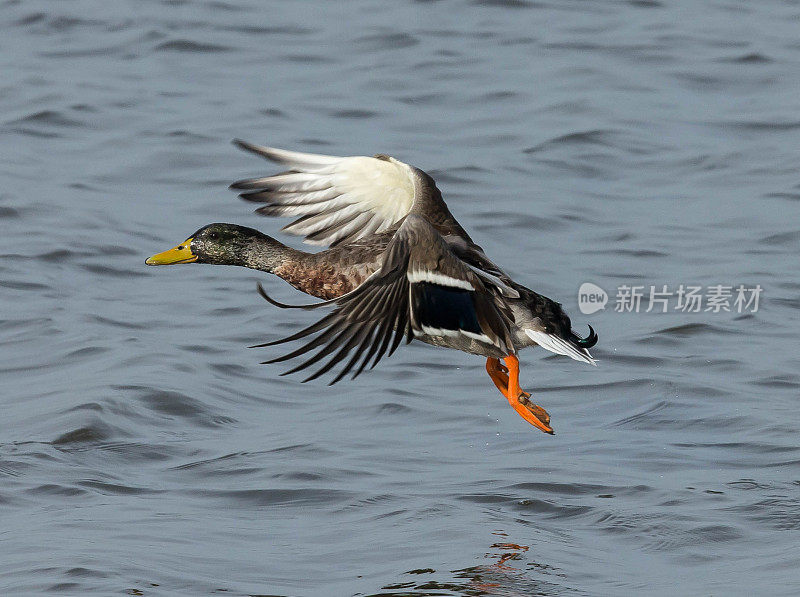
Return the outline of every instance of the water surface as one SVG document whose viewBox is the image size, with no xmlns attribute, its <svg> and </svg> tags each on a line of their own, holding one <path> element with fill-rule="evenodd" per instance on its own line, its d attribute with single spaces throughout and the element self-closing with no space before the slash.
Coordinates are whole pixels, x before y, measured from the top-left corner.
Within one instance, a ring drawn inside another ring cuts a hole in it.
<svg viewBox="0 0 800 597">
<path fill-rule="evenodd" d="M 800 590 L 800 434 L 798 358 L 800 81 L 799 7 L 795 2 L 485 1 L 303 3 L 242 1 L 51 2 L 28 0 L 1 4 L 0 317 L 0 594 L 263 595 L 796 595 Z M 300 298 L 277 279 L 242 269 L 201 266 L 146 268 L 142 262 L 208 222 L 229 221 L 275 233 L 282 223 L 260 218 L 225 188 L 233 180 L 274 170 L 228 144 L 235 137 L 292 149 L 345 155 L 384 152 L 425 169 L 436 178 L 454 213 L 492 257 L 520 281 L 564 303 L 581 331 L 588 321 L 599 331 L 598 369 L 536 350 L 523 353 L 522 382 L 553 417 L 554 438 L 535 431 L 514 413 L 485 376 L 482 359 L 414 343 L 349 385 L 305 384 L 259 363 L 277 352 L 244 348 L 298 330 L 313 314 L 277 311 L 254 293 L 259 279 L 282 301 Z M 758 312 L 616 313 L 613 296 L 622 285 L 741 284 L 765 288 Z M 606 310 L 583 316 L 577 310 L 577 288 L 589 280 L 612 294 Z"/>
</svg>

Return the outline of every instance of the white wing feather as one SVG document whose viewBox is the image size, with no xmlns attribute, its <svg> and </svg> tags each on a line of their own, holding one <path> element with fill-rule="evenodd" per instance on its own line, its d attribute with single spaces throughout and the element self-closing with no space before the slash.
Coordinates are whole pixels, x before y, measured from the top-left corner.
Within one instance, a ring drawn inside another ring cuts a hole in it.
<svg viewBox="0 0 800 597">
<path fill-rule="evenodd" d="M 301 216 L 301 219 L 283 228 L 288 233 L 307 236 L 306 243 L 331 245 L 338 242 L 357 240 L 373 233 L 387 231 L 410 212 L 415 198 L 415 172 L 410 166 L 391 157 L 338 157 L 295 152 L 237 142 L 239 146 L 289 167 L 291 171 L 272 176 L 245 180 L 233 184 L 232 188 L 254 190 L 242 195 L 245 199 L 267 203 L 258 211 L 266 215 Z"/>
</svg>

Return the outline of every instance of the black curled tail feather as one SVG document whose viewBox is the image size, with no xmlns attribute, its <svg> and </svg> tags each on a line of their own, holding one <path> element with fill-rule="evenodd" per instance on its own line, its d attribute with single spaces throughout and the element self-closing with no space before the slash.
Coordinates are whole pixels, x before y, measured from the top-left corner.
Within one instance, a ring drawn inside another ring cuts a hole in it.
<svg viewBox="0 0 800 597">
<path fill-rule="evenodd" d="M 588 349 L 596 345 L 599 338 L 597 334 L 594 330 L 590 324 L 589 326 L 590 334 L 585 338 L 581 338 L 574 333 L 575 332 L 570 332 L 571 340 L 577 345 L 582 348 Z"/>
</svg>

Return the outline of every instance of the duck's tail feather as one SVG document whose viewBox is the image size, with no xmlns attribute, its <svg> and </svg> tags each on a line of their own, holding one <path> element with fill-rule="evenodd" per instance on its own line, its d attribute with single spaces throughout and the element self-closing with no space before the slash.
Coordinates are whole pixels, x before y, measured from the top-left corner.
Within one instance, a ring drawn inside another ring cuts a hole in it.
<svg viewBox="0 0 800 597">
<path fill-rule="evenodd" d="M 587 349 L 595 346 L 599 338 L 597 334 L 594 330 L 590 324 L 589 326 L 590 334 L 585 338 L 581 338 L 573 332 L 570 333 L 572 341 L 579 347 Z"/>
</svg>

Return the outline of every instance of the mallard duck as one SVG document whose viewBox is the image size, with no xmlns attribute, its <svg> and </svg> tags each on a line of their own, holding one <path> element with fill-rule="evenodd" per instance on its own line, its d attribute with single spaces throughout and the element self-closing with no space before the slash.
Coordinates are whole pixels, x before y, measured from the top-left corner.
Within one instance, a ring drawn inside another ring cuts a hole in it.
<svg viewBox="0 0 800 597">
<path fill-rule="evenodd" d="M 272 299 L 259 283 L 258 292 L 276 307 L 311 309 L 332 305 L 334 310 L 310 326 L 283 339 L 258 345 L 263 347 L 311 338 L 296 350 L 264 363 L 276 363 L 299 357 L 319 347 L 319 352 L 284 374 L 298 372 L 332 354 L 331 358 L 304 382 L 322 376 L 353 353 L 330 383 L 334 384 L 352 371 L 354 377 L 395 351 L 399 344 L 413 339 L 486 357 L 486 370 L 496 386 L 521 417 L 545 433 L 553 434 L 548 413 L 530 400 L 530 394 L 520 388 L 518 350 L 533 345 L 592 365 L 597 364 L 587 349 L 595 345 L 598 337 L 590 325 L 587 337 L 578 337 L 560 304 L 510 279 L 479 247 L 451 214 L 432 178 L 421 170 L 381 153 L 372 157 L 338 157 L 295 152 L 234 141 L 236 146 L 287 167 L 285 173 L 237 181 L 230 186 L 245 200 L 263 204 L 255 212 L 267 216 L 300 216 L 283 228 L 284 232 L 304 236 L 307 243 L 330 246 L 317 254 L 296 250 L 254 229 L 219 222 L 200 229 L 176 247 L 148 258 L 147 265 L 198 263 L 241 266 L 273 273 L 301 291 L 325 300 L 314 304 L 287 305 Z"/>
</svg>

